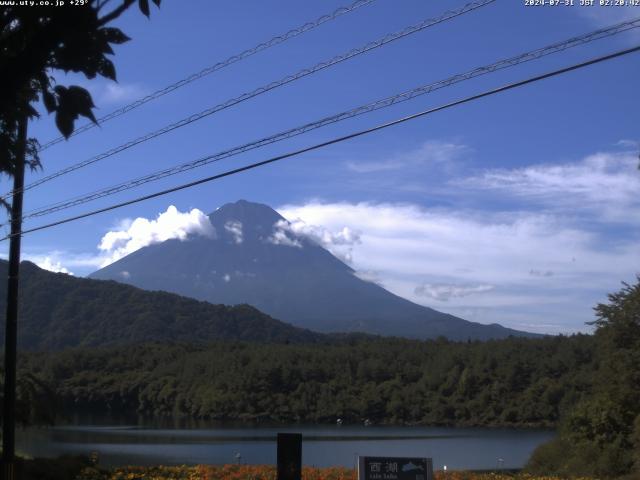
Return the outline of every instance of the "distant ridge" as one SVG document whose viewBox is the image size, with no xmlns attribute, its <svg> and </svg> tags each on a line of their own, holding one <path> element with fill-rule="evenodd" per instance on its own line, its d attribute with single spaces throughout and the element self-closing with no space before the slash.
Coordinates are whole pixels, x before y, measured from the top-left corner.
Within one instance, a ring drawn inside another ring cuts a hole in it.
<svg viewBox="0 0 640 480">
<path fill-rule="evenodd" d="M 251 341 L 269 343 L 315 343 L 322 340 L 322 335 L 280 322 L 247 305 L 233 306 L 216 305 L 164 292 L 151 292 L 120 283 L 92 280 L 44 270 L 29 262 L 22 262 L 21 269 L 18 341 L 20 348 L 32 350 L 55 350 L 71 347 L 87 347 L 134 344 L 157 341 L 166 342 L 204 343 L 214 341 Z M 0 310 L 3 318 L 6 306 L 6 282 L 0 282 Z M 7 278 L 8 263 L 0 259 L 0 277 Z M 0 339 L 4 339 L 4 329 L 0 329 Z"/>
<path fill-rule="evenodd" d="M 215 303 L 234 304 L 247 303 L 274 317 L 297 326 L 321 332 L 360 332 L 425 339 L 443 336 L 453 340 L 480 340 L 537 335 L 506 328 L 497 324 L 485 325 L 471 322 L 411 302 L 393 294 L 378 285 L 358 278 L 354 270 L 307 237 L 297 235 L 288 230 L 279 230 L 279 241 L 274 241 L 276 231 L 285 219 L 267 205 L 240 200 L 223 206 L 208 216 L 217 234 L 215 238 L 193 236 L 184 241 L 170 240 L 145 247 L 90 275 L 91 278 L 116 280 L 150 290 L 163 290 Z"/>
</svg>

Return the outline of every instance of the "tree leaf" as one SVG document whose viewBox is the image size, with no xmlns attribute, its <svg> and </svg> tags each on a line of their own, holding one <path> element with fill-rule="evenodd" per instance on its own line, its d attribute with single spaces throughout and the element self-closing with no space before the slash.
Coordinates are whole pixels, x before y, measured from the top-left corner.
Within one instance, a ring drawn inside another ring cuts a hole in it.
<svg viewBox="0 0 640 480">
<path fill-rule="evenodd" d="M 97 123 L 97 121 L 92 111 L 95 106 L 89 92 L 84 88 L 77 86 L 64 87 L 59 86 L 55 89 L 58 96 L 58 107 L 56 113 L 56 124 L 63 135 L 67 138 L 73 133 L 75 120 L 81 115 Z"/>
<path fill-rule="evenodd" d="M 151 16 L 150 15 L 150 10 L 148 0 L 139 0 L 139 7 L 142 13 L 147 17 Z"/>
<path fill-rule="evenodd" d="M 102 46 L 101 51 L 104 53 L 111 54 L 111 55 L 115 54 L 114 50 L 112 48 L 109 43 L 105 41 L 103 45 Z"/>
<path fill-rule="evenodd" d="M 112 80 L 116 81 L 116 73 L 114 64 L 108 59 L 103 57 L 100 61 L 98 67 L 98 73 L 103 76 Z"/>
<path fill-rule="evenodd" d="M 48 90 L 50 85 L 51 79 L 51 78 L 47 76 L 45 72 L 41 72 L 37 77 L 37 81 L 39 82 L 40 89 L 43 91 Z"/>
<path fill-rule="evenodd" d="M 54 94 L 47 90 L 43 90 L 43 102 L 49 114 L 55 111 L 57 107 L 57 103 Z"/>
<path fill-rule="evenodd" d="M 70 86 L 68 89 L 67 96 L 71 110 L 76 116 L 81 115 L 92 120 L 94 123 L 98 123 L 92 111 L 95 106 L 89 92 L 84 88 L 77 86 Z"/>
<path fill-rule="evenodd" d="M 61 111 L 61 109 L 58 109 L 55 120 L 58 128 L 64 137 L 68 139 L 73 132 L 74 126 L 74 122 L 75 118 L 64 111 Z"/>
<path fill-rule="evenodd" d="M 102 29 L 101 28 L 101 33 L 107 42 L 115 44 L 122 44 L 132 39 L 123 33 L 120 29 L 111 27 L 107 27 Z"/>
</svg>

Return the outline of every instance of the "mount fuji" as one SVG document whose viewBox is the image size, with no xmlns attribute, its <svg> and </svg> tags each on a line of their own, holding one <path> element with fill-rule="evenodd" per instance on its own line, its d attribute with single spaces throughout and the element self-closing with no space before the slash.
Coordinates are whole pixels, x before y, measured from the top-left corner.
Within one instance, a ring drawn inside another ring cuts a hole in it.
<svg viewBox="0 0 640 480">
<path fill-rule="evenodd" d="M 240 200 L 223 206 L 208 216 L 215 233 L 209 236 L 193 235 L 184 240 L 172 239 L 144 247 L 91 274 L 89 278 L 114 280 L 149 290 L 161 290 L 217 304 L 249 304 L 273 317 L 291 324 L 321 332 L 357 332 L 423 339 L 443 336 L 452 340 L 482 340 L 504 338 L 510 336 L 538 336 L 506 328 L 497 324 L 486 325 L 467 321 L 406 300 L 373 283 L 359 278 L 353 269 L 307 236 L 295 234 L 288 226 L 288 221 L 267 205 Z"/>
</svg>

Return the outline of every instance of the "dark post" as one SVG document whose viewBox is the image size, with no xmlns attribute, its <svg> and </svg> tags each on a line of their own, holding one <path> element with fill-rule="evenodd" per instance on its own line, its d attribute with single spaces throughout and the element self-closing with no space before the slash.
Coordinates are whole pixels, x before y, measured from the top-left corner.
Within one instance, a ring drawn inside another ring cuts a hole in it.
<svg viewBox="0 0 640 480">
<path fill-rule="evenodd" d="M 16 389 L 17 326 L 19 277 L 23 196 L 27 126 L 27 118 L 25 114 L 19 122 L 18 131 L 16 159 L 14 174 L 14 192 L 11 207 L 11 233 L 9 253 L 9 263 L 6 316 L 5 343 L 3 417 L 3 458 L 2 479 L 7 480 L 13 480 L 15 476 L 15 411 Z"/>
<path fill-rule="evenodd" d="M 290 433 L 277 433 L 277 480 L 301 480 L 302 441 L 302 434 Z"/>
</svg>

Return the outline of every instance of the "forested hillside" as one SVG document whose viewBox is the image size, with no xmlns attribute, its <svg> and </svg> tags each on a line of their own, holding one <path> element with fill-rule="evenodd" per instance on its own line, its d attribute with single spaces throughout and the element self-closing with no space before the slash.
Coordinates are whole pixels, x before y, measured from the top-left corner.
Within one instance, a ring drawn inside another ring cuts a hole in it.
<svg viewBox="0 0 640 480">
<path fill-rule="evenodd" d="M 186 416 L 211 419 L 291 422 L 335 422 L 338 417 L 352 423 L 368 419 L 376 423 L 447 425 L 508 425 L 547 426 L 555 424 L 564 412 L 591 391 L 593 339 L 590 335 L 536 339 L 511 339 L 487 342 L 461 343 L 388 339 L 348 339 L 324 345 L 276 345 L 233 343 L 219 343 L 207 346 L 148 344 L 143 346 L 94 349 L 73 349 L 53 354 L 35 353 L 22 355 L 21 365 L 54 387 L 61 402 L 67 409 Z"/>
<path fill-rule="evenodd" d="M 229 306 L 212 304 L 164 292 L 151 292 L 111 281 L 91 280 L 43 270 L 29 262 L 22 262 L 21 270 L 19 347 L 25 349 L 49 350 L 70 347 L 133 344 L 152 341 L 210 342 L 216 340 L 230 340 L 276 342 L 315 342 L 324 337 L 308 330 L 301 329 L 276 320 L 248 305 Z M 6 282 L 0 282 L 0 316 L 4 317 L 6 297 Z M 7 262 L 0 260 L 0 277 L 6 278 Z M 0 329 L 0 341 L 4 339 L 4 329 Z"/>
</svg>

